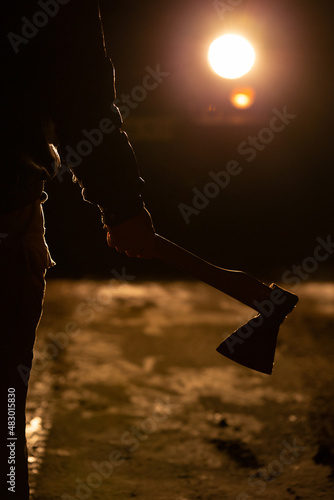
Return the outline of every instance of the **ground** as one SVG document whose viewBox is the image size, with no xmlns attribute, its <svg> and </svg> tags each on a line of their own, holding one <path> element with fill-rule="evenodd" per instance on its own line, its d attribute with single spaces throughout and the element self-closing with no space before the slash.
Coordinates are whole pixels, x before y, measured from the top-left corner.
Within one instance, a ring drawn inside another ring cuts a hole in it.
<svg viewBox="0 0 334 500">
<path fill-rule="evenodd" d="M 255 499 L 288 500 L 333 499 L 334 440 L 333 363 L 334 285 L 329 283 L 308 283 L 291 289 L 300 296 L 300 303 L 280 328 L 273 375 L 269 376 L 244 368 L 218 354 L 215 349 L 224 338 L 253 315 L 253 311 L 204 284 L 196 282 L 139 282 L 123 273 L 123 280 L 102 281 L 49 281 L 44 314 L 39 330 L 27 410 L 29 458 L 33 500 L 113 499 L 170 500 L 248 500 Z"/>
</svg>

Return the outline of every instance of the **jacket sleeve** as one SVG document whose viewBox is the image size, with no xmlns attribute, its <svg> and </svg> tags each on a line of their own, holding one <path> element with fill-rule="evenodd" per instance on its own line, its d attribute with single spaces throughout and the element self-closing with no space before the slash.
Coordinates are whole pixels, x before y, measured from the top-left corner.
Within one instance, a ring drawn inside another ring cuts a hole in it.
<svg viewBox="0 0 334 500">
<path fill-rule="evenodd" d="M 136 158 L 127 136 L 122 129 L 122 120 L 115 103 L 114 68 L 105 51 L 102 27 L 97 0 L 72 0 L 60 7 L 59 12 L 48 32 L 50 37 L 47 47 L 51 57 L 50 78 L 46 92 L 52 118 L 55 124 L 61 156 L 73 173 L 82 188 L 84 199 L 97 205 L 102 212 L 104 222 L 111 226 L 126 221 L 141 210 L 143 206 L 141 195 L 144 182 L 139 176 Z"/>
</svg>

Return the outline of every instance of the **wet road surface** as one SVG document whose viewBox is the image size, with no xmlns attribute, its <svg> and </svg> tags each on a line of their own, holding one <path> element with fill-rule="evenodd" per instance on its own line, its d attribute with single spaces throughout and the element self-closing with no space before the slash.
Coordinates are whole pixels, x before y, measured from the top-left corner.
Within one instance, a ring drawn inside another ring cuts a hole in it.
<svg viewBox="0 0 334 500">
<path fill-rule="evenodd" d="M 218 354 L 215 349 L 226 336 L 253 316 L 252 310 L 203 284 L 195 282 L 138 282 L 125 275 L 126 281 L 49 281 L 43 318 L 39 330 L 27 410 L 29 458 L 33 500 L 113 499 L 172 500 L 246 500 L 255 499 L 288 500 L 333 499 L 334 438 L 333 365 L 334 285 L 327 283 L 306 283 L 293 290 L 300 296 L 300 303 L 280 329 L 273 376 L 263 375 L 238 365 Z"/>
</svg>

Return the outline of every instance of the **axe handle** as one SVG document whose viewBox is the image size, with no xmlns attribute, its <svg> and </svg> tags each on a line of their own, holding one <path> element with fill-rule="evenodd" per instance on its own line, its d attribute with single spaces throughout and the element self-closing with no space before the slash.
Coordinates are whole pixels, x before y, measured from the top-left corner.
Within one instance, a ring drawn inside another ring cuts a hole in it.
<svg viewBox="0 0 334 500">
<path fill-rule="evenodd" d="M 241 271 L 220 268 L 209 263 L 191 253 L 160 235 L 156 234 L 155 257 L 170 265 L 171 265 L 187 272 L 196 278 L 208 284 L 257 311 L 262 312 L 254 305 L 254 301 L 263 302 L 261 301 L 269 299 L 273 289 L 253 277 Z"/>
</svg>

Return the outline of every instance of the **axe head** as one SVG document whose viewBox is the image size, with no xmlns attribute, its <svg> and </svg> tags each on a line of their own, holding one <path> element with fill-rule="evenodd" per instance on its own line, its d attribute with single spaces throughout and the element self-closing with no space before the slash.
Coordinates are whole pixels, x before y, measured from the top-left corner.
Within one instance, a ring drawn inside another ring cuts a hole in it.
<svg viewBox="0 0 334 500">
<path fill-rule="evenodd" d="M 228 358 L 244 366 L 266 374 L 271 374 L 273 369 L 274 359 L 278 333 L 280 324 L 283 322 L 287 314 L 292 311 L 298 301 L 298 297 L 282 289 L 273 283 L 270 287 L 274 291 L 281 290 L 285 299 L 278 305 L 273 301 L 267 300 L 260 304 L 258 308 L 261 312 L 242 327 L 238 329 L 229 336 L 218 346 L 217 351 Z"/>
</svg>

